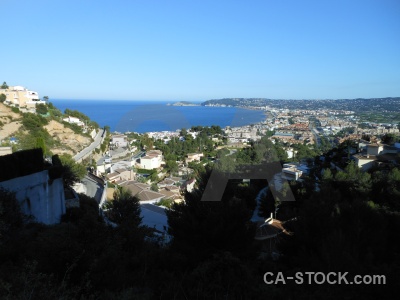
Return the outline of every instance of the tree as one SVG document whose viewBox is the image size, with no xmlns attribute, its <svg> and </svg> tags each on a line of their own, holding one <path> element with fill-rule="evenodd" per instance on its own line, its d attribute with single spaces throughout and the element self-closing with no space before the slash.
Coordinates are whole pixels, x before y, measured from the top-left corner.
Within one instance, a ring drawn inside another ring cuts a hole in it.
<svg viewBox="0 0 400 300">
<path fill-rule="evenodd" d="M 159 190 L 157 184 L 158 183 L 153 182 L 151 185 L 150 189 L 153 191 L 158 192 Z"/>
<path fill-rule="evenodd" d="M 48 112 L 47 106 L 44 104 L 36 104 L 36 112 L 43 115 L 47 114 Z"/>
<path fill-rule="evenodd" d="M 328 168 L 327 168 L 323 170 L 322 179 L 326 181 L 327 180 L 332 180 L 333 178 L 333 176 L 331 170 Z"/>
<path fill-rule="evenodd" d="M 7 97 L 6 96 L 6 95 L 2 93 L 1 95 L 0 93 L 0 102 L 3 103 L 4 103 Z"/>
<path fill-rule="evenodd" d="M 2 85 L 1 84 L 1 89 L 8 89 L 9 87 L 5 81 L 4 81 Z"/>
<path fill-rule="evenodd" d="M 43 136 L 38 136 L 36 139 L 35 144 L 35 148 L 41 148 L 43 152 L 44 155 L 47 155 L 48 153 L 44 138 Z"/>
<path fill-rule="evenodd" d="M 180 132 L 180 136 L 185 137 L 186 137 L 186 136 L 188 133 L 186 129 L 184 128 L 182 128 Z"/>
<path fill-rule="evenodd" d="M 28 114 L 24 114 L 24 116 L 22 122 L 26 129 L 33 131 L 42 129 L 42 126 L 48 124 L 48 120 L 42 116 L 30 113 L 26 113 Z"/>
<path fill-rule="evenodd" d="M 173 246 L 176 250 L 185 252 L 194 261 L 208 257 L 213 253 L 223 251 L 227 251 L 241 255 L 245 253 L 250 246 L 254 236 L 254 228 L 249 222 L 251 215 L 251 211 L 247 205 L 246 200 L 249 195 L 249 191 L 245 192 L 237 192 L 238 181 L 230 181 L 225 190 L 223 198 L 219 201 L 201 201 L 204 190 L 211 173 L 206 173 L 199 180 L 199 187 L 191 193 L 186 193 L 185 201 L 181 203 L 174 203 L 171 210 L 167 211 L 169 228 L 169 232 L 173 237 Z"/>
<path fill-rule="evenodd" d="M 48 96 L 44 96 L 43 99 L 44 101 L 48 102 L 49 101 L 49 97 Z"/>
<path fill-rule="evenodd" d="M 142 219 L 140 215 L 141 210 L 138 198 L 134 197 L 129 190 L 122 187 L 118 187 L 114 192 L 113 196 L 113 200 L 106 203 L 106 207 L 107 209 L 106 214 L 110 221 L 120 225 L 125 223 L 134 224 L 139 227 Z"/>
<path fill-rule="evenodd" d="M 83 179 L 87 172 L 85 167 L 81 164 L 75 162 L 71 155 L 65 154 L 64 154 L 60 156 L 56 155 L 52 156 L 53 166 L 61 166 L 62 171 L 62 175 L 65 187 L 66 186 L 71 186 L 75 183 L 81 181 L 79 180 Z"/>
<path fill-rule="evenodd" d="M 171 173 L 177 172 L 178 170 L 178 165 L 176 161 L 172 160 L 167 160 L 166 163 L 165 168 Z"/>
<path fill-rule="evenodd" d="M 397 141 L 399 137 L 392 133 L 389 133 L 382 136 L 382 142 L 386 144 L 390 144 L 389 145 L 393 144 Z"/>
</svg>

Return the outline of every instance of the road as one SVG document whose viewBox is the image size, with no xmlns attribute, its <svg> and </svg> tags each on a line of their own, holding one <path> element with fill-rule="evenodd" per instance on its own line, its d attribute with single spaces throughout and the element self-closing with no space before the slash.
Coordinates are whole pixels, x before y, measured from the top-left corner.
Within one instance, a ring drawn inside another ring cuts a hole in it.
<svg viewBox="0 0 400 300">
<path fill-rule="evenodd" d="M 100 145 L 102 141 L 103 135 L 105 132 L 104 128 L 103 130 L 102 128 L 97 134 L 94 139 L 94 140 L 89 146 L 85 148 L 80 152 L 73 157 L 75 161 L 79 161 L 94 150 L 94 149 Z"/>
<path fill-rule="evenodd" d="M 318 129 L 312 128 L 312 131 L 315 137 L 316 142 L 318 146 L 321 144 L 321 139 L 317 130 Z"/>
</svg>

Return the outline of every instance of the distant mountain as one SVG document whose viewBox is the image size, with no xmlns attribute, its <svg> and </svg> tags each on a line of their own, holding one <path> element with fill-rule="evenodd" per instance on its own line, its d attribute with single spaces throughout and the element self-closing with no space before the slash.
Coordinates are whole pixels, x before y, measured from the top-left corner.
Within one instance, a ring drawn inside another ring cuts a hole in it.
<svg viewBox="0 0 400 300">
<path fill-rule="evenodd" d="M 176 102 L 172 104 L 168 104 L 168 105 L 177 106 L 201 106 L 197 103 L 193 103 L 188 101 L 178 101 L 180 102 Z"/>
<path fill-rule="evenodd" d="M 346 110 L 358 112 L 365 111 L 374 111 L 379 112 L 391 111 L 398 112 L 400 105 L 400 97 L 389 97 L 385 98 L 372 98 L 342 99 L 332 100 L 334 99 L 316 100 L 286 100 L 262 98 L 229 98 L 208 100 L 200 104 L 203 106 L 221 106 L 244 107 L 263 107 L 268 106 L 273 108 L 288 109 L 307 109 L 314 110 L 323 109 Z"/>
</svg>

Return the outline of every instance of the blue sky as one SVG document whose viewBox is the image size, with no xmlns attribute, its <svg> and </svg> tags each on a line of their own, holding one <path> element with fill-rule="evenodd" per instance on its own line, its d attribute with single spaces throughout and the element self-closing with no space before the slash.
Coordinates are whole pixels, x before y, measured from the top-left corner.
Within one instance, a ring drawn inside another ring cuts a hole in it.
<svg viewBox="0 0 400 300">
<path fill-rule="evenodd" d="M 188 0 L 139 0 L 115 1 L 49 0 L 2 0 L 0 4 L 2 13 L 0 19 L 2 30 L 0 81 L 6 81 L 10 85 L 23 85 L 51 98 L 76 99 L 178 100 L 204 100 L 228 97 L 260 97 L 282 99 L 323 99 L 400 96 L 400 0 L 331 1 L 265 0 L 260 1 Z"/>
</svg>

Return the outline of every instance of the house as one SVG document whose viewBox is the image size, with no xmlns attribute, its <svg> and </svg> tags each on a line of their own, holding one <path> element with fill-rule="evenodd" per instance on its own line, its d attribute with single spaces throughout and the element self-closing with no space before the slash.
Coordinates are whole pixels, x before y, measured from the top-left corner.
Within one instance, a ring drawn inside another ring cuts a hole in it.
<svg viewBox="0 0 400 300">
<path fill-rule="evenodd" d="M 200 161 L 203 156 L 204 156 L 203 153 L 189 153 L 188 155 L 187 153 L 187 158 L 185 158 L 186 165 L 187 164 L 190 162 L 196 161 Z"/>
<path fill-rule="evenodd" d="M 284 168 L 282 171 L 282 177 L 288 180 L 297 180 L 302 176 L 303 172 L 295 167 L 290 167 L 292 168 Z"/>
<path fill-rule="evenodd" d="M 282 174 L 282 178 L 289 180 L 298 180 L 304 173 L 308 173 L 308 168 L 304 165 L 299 164 L 295 163 L 287 163 L 283 164 Z"/>
<path fill-rule="evenodd" d="M 128 140 L 126 135 L 118 134 L 116 135 L 112 135 L 110 143 L 116 147 L 127 147 L 128 145 Z"/>
<path fill-rule="evenodd" d="M 176 186 L 167 186 L 167 187 L 160 189 L 159 192 L 160 193 L 164 195 L 166 199 L 171 199 L 175 201 L 176 202 L 181 201 L 183 200 L 180 192 L 180 188 Z"/>
<path fill-rule="evenodd" d="M 79 118 L 68 116 L 68 117 L 63 119 L 63 121 L 64 121 L 71 124 L 75 124 L 79 126 L 83 126 L 85 125 Z"/>
<path fill-rule="evenodd" d="M 163 194 L 150 190 L 150 185 L 141 183 L 134 181 L 130 180 L 123 183 L 120 185 L 122 186 L 131 192 L 132 196 L 136 196 L 142 204 L 143 203 L 155 203 L 159 201 L 165 197 Z"/>
<path fill-rule="evenodd" d="M 175 181 L 168 178 L 165 178 L 165 179 L 161 181 L 157 184 L 159 188 L 163 188 L 165 187 L 174 185 L 176 183 Z"/>
<path fill-rule="evenodd" d="M 111 170 L 112 162 L 112 158 L 108 156 L 104 156 L 106 157 L 103 157 L 97 161 L 96 174 L 98 177 L 101 173 L 102 174 L 109 172 Z"/>
<path fill-rule="evenodd" d="M 10 86 L 6 89 L 0 89 L 0 94 L 5 94 L 6 98 L 5 103 L 9 105 L 20 107 L 28 107 L 33 108 L 39 103 L 47 103 L 44 101 L 39 101 L 39 96 L 37 92 L 29 90 L 24 87 L 20 86 Z"/>
<path fill-rule="evenodd" d="M 365 154 L 359 153 L 354 155 L 353 156 L 353 157 L 356 163 L 356 165 L 364 171 L 366 171 L 371 168 L 375 166 L 377 163 L 377 157 L 374 155 L 370 155 L 367 153 Z"/>
<path fill-rule="evenodd" d="M 185 183 L 185 187 L 186 189 L 190 194 L 193 191 L 195 186 L 196 181 L 194 178 L 189 180 Z"/>
<path fill-rule="evenodd" d="M 382 144 L 374 143 L 372 144 L 368 144 L 367 147 L 367 155 L 371 155 L 375 156 L 381 154 L 382 154 L 384 148 Z"/>
<path fill-rule="evenodd" d="M 149 150 L 151 151 L 147 151 L 146 155 L 140 158 L 140 164 L 141 168 L 148 170 L 160 168 L 161 164 L 163 163 L 163 159 L 162 152 L 159 150 Z"/>
<path fill-rule="evenodd" d="M 116 169 L 114 172 L 107 174 L 106 179 L 109 181 L 116 184 L 120 184 L 123 182 L 136 179 L 136 173 L 133 173 L 132 169 L 126 169 L 122 168 L 120 169 Z"/>
</svg>

